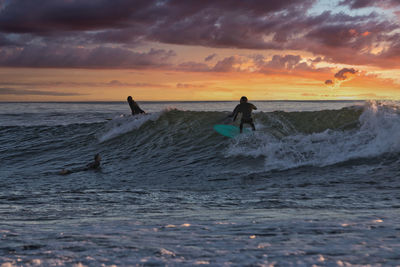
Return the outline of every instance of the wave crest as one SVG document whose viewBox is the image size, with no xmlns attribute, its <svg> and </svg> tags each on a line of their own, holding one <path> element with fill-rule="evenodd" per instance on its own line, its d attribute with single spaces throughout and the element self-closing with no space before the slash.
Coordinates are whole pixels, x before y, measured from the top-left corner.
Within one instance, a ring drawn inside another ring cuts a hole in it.
<svg viewBox="0 0 400 267">
<path fill-rule="evenodd" d="M 290 135 L 280 136 L 275 135 L 269 131 L 255 134 L 251 136 L 244 136 L 233 141 L 225 153 L 229 157 L 236 156 L 265 157 L 265 169 L 285 169 L 302 166 L 325 166 L 343 162 L 353 159 L 375 157 L 385 153 L 400 153 L 400 110 L 398 105 L 388 105 L 383 102 L 370 101 L 366 103 L 363 109 L 344 109 L 332 112 L 328 117 L 336 118 L 337 120 L 323 122 L 317 118 L 329 119 L 324 116 L 332 111 L 322 111 L 315 114 L 314 120 L 308 120 L 312 128 L 305 128 L 304 121 L 311 114 L 295 114 L 301 119 L 292 121 L 282 123 L 287 126 L 293 131 L 307 129 Z M 337 127 L 328 128 L 322 131 L 312 130 L 310 134 L 306 132 L 313 128 L 323 129 L 322 125 L 337 125 Z M 359 114 L 357 121 L 353 122 L 347 120 Z M 288 113 L 282 117 L 292 117 Z M 293 121 L 300 124 L 293 126 Z M 347 122 L 341 125 L 337 122 Z"/>
</svg>

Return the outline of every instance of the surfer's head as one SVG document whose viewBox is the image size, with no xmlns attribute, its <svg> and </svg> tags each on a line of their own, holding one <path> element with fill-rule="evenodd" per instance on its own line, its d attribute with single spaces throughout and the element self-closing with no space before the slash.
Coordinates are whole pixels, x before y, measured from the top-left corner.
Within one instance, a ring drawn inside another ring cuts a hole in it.
<svg viewBox="0 0 400 267">
<path fill-rule="evenodd" d="M 94 157 L 95 162 L 96 161 L 100 161 L 101 159 L 101 158 L 100 154 L 96 154 Z"/>
<path fill-rule="evenodd" d="M 128 96 L 127 99 L 128 103 L 129 102 L 133 101 L 132 96 Z"/>
<path fill-rule="evenodd" d="M 240 100 L 240 103 L 247 103 L 248 100 L 246 96 L 242 96 Z"/>
</svg>

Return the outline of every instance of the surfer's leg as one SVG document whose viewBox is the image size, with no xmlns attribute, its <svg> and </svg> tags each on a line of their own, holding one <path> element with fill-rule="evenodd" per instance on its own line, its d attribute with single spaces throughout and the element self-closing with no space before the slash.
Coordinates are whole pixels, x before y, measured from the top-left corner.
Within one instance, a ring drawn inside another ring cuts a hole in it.
<svg viewBox="0 0 400 267">
<path fill-rule="evenodd" d="M 243 121 L 241 121 L 240 126 L 240 133 L 242 133 L 243 127 Z"/>
<path fill-rule="evenodd" d="M 250 124 L 252 128 L 253 131 L 257 130 L 255 128 L 255 126 L 253 122 L 252 121 Z"/>
</svg>

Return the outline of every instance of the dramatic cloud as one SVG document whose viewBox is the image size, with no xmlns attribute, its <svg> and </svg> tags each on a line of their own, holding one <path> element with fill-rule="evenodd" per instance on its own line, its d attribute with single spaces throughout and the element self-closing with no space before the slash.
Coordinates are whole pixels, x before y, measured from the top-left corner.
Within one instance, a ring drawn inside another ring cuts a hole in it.
<svg viewBox="0 0 400 267">
<path fill-rule="evenodd" d="M 342 82 L 351 80 L 356 74 L 358 71 L 353 68 L 343 68 L 334 75 L 335 80 L 327 80 L 325 81 L 325 85 L 331 86 L 336 88 L 340 86 Z"/>
<path fill-rule="evenodd" d="M 0 66 L 13 67 L 41 67 L 64 68 L 138 68 L 161 67 L 167 65 L 170 58 L 176 56 L 175 52 L 171 51 L 151 49 L 150 51 L 141 53 L 121 48 L 97 47 L 92 49 L 88 48 L 72 47 L 61 47 L 53 46 L 49 47 L 41 46 L 28 46 L 22 49 L 13 48 L 0 50 Z"/>
<path fill-rule="evenodd" d="M 240 64 L 241 62 L 240 58 L 235 56 L 231 56 L 231 57 L 226 58 L 216 63 L 216 64 L 212 69 L 213 71 L 218 72 L 229 72 L 237 70 L 239 70 L 233 66 L 236 64 Z"/>
<path fill-rule="evenodd" d="M 22 33 L 35 33 L 46 34 L 54 32 L 65 31 L 97 30 L 107 28 L 116 28 L 125 27 L 130 24 L 129 19 L 134 16 L 138 21 L 140 18 L 145 19 L 142 15 L 143 11 L 154 8 L 156 1 L 146 0 L 137 1 L 121 0 L 90 0 L 74 1 L 52 0 L 39 0 L 33 1 L 17 0 L 6 1 L 0 13 L 0 29 L 5 32 Z"/>
<path fill-rule="evenodd" d="M 238 55 L 227 57 L 217 62 L 213 65 L 208 65 L 203 63 L 187 62 L 181 64 L 176 68 L 181 71 L 194 72 L 242 72 L 253 73 L 274 74 L 291 73 L 293 76 L 304 71 L 320 73 L 321 72 L 327 72 L 330 70 L 326 68 L 317 68 L 314 64 L 320 62 L 320 58 L 312 59 L 308 59 L 303 58 L 299 55 L 273 55 L 271 59 L 266 58 L 262 55 L 258 55 L 244 56 L 238 56 Z"/>
<path fill-rule="evenodd" d="M 274 55 L 271 61 L 266 64 L 270 67 L 277 68 L 284 68 L 289 70 L 293 69 L 298 66 L 299 63 L 301 59 L 302 58 L 298 55 L 286 55 L 284 56 Z"/>
<path fill-rule="evenodd" d="M 353 68 L 349 69 L 350 68 L 344 68 L 338 72 L 334 75 L 335 78 L 342 81 L 349 79 L 352 76 L 358 72 Z"/>
<path fill-rule="evenodd" d="M 6 35 L 2 34 L 0 34 L 0 47 L 8 46 L 12 46 L 17 44 L 16 43 L 8 39 Z"/>
<path fill-rule="evenodd" d="M 307 60 L 299 55 L 292 55 L 275 55 L 269 60 L 265 58 L 265 57 L 261 55 L 257 55 L 253 57 L 254 63 L 254 72 L 258 72 L 266 74 L 280 73 L 284 72 L 294 74 L 297 72 L 307 71 L 308 72 L 321 72 L 328 71 L 324 68 L 319 68 L 315 67 L 315 63 L 320 62 L 320 58 Z"/>
<path fill-rule="evenodd" d="M 163 1 L 155 0 L 87 0 L 78 1 L 44 0 L 29 1 L 23 0 L 14 0 L 4 3 L 0 15 L 0 29 L 7 32 L 31 32 L 46 33 L 57 31 L 96 30 L 122 28 L 131 26 L 135 23 L 139 25 L 163 22 L 183 27 L 187 25 L 183 21 L 188 19 L 193 21 L 194 17 L 203 18 L 200 22 L 210 21 L 215 22 L 217 15 L 233 13 L 260 16 L 285 9 L 294 8 L 303 10 L 311 5 L 315 1 L 309 0 L 289 0 L 285 1 L 275 0 L 266 1 L 262 0 L 241 1 L 233 0 L 216 1 L 208 0 L 167 0 Z"/>
<path fill-rule="evenodd" d="M 400 67 L 400 49 L 399 22 L 376 11 L 367 14 L 354 12 L 335 12 L 327 11 L 321 14 L 307 12 L 318 2 L 314 0 L 248 0 L 244 1 L 234 0 L 103 0 L 38 0 L 32 1 L 22 0 L 4 1 L 0 2 L 0 66 L 27 67 L 75 67 L 98 68 L 140 68 L 153 66 L 168 65 L 173 52 L 165 51 L 156 55 L 130 50 L 139 46 L 155 44 L 159 47 L 163 44 L 174 44 L 220 48 L 292 50 L 311 52 L 329 62 L 359 65 L 370 65 L 385 68 Z M 343 0 L 339 5 L 353 9 L 375 6 L 395 15 L 400 5 L 398 0 Z M 214 67 L 214 71 L 234 70 L 234 59 L 227 60 Z M 195 68 L 205 70 L 208 66 L 193 62 L 181 64 L 180 69 Z M 284 64 L 300 64 L 294 57 Z M 205 58 L 205 62 L 209 62 L 216 57 L 214 53 Z M 274 62 L 278 68 L 282 67 L 279 61 Z"/>
<path fill-rule="evenodd" d="M 374 6 L 379 6 L 385 8 L 392 8 L 398 6 L 400 6 L 400 1 L 396 0 L 343 0 L 341 3 L 341 5 L 347 5 L 354 9 L 364 8 Z"/>
</svg>

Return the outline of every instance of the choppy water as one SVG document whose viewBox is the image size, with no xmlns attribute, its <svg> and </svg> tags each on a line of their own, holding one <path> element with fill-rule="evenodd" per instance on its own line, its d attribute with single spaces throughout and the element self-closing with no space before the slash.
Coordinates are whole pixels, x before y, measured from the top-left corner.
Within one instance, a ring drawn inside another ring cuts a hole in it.
<svg viewBox="0 0 400 267">
<path fill-rule="evenodd" d="M 349 266 L 353 265 L 392 266 L 400 265 L 400 105 L 396 102 L 255 102 L 259 109 L 255 114 L 257 132 L 229 140 L 211 130 L 214 124 L 227 122 L 225 118 L 237 102 L 189 102 L 165 103 L 147 102 L 139 104 L 150 114 L 137 117 L 123 116 L 130 113 L 126 103 L 0 103 L 0 266 L 137 266 L 191 266 L 195 265 L 228 266 L 254 265 L 259 266 Z M 58 175 L 62 168 L 72 169 L 85 166 L 97 152 L 103 157 L 101 170 L 76 172 L 68 175 Z"/>
</svg>

